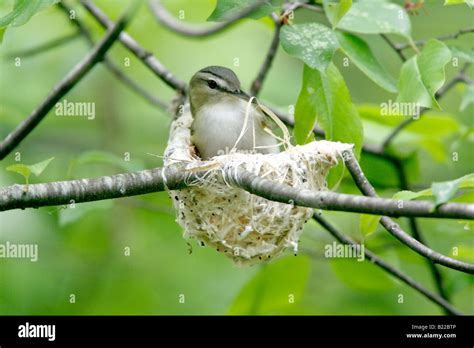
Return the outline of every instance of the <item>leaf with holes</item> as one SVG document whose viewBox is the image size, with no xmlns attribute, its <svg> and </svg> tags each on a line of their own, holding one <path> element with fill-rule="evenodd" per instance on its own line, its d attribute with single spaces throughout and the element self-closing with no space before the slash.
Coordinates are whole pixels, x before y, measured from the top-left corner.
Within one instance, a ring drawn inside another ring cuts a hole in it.
<svg viewBox="0 0 474 348">
<path fill-rule="evenodd" d="M 337 28 L 356 33 L 373 34 L 397 34 L 410 39 L 411 33 L 411 25 L 409 17 L 405 10 L 399 5 L 387 2 L 377 3 L 375 4 L 370 1 L 361 1 L 353 4 L 349 11 L 345 15 L 336 26 Z"/>
<path fill-rule="evenodd" d="M 313 69 L 317 69 L 323 71 L 327 69 L 338 46 L 338 43 L 333 31 L 324 25 L 316 23 L 306 23 L 288 26 L 284 26 L 281 30 L 280 41 L 283 48 L 288 54 L 302 60 L 307 65 Z"/>
<path fill-rule="evenodd" d="M 243 11 L 247 8 L 255 3 L 255 0 L 218 0 L 215 8 L 207 20 L 207 21 L 211 21 L 216 22 L 226 21 L 233 17 L 237 13 Z M 258 19 L 269 15 L 273 12 L 277 11 L 282 4 L 284 0 L 273 0 L 269 1 L 265 1 L 246 17 L 254 19 Z"/>
</svg>

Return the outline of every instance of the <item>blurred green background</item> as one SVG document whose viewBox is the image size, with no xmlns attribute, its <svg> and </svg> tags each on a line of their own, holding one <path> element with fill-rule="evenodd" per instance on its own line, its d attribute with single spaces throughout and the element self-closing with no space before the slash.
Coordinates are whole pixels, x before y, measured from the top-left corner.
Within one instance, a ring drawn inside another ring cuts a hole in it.
<svg viewBox="0 0 474 348">
<path fill-rule="evenodd" d="M 290 252 L 266 265 L 239 267 L 214 250 L 183 239 L 167 194 L 157 193 L 137 197 L 77 205 L 74 210 L 55 207 L 11 211 L 0 214 L 0 242 L 39 244 L 39 261 L 0 259 L 0 314 L 170 314 L 319 314 L 323 315 L 362 314 L 442 314 L 441 310 L 415 291 L 391 277 L 369 262 L 324 258 L 324 246 L 334 241 L 329 234 L 313 222 L 307 223 L 297 258 Z M 103 67 L 98 65 L 65 98 L 69 101 L 95 101 L 96 115 L 94 121 L 81 117 L 56 117 L 53 110 L 19 147 L 0 164 L 0 186 L 24 182 L 21 177 L 4 169 L 15 161 L 15 152 L 19 152 L 23 163 L 32 164 L 54 156 L 54 160 L 39 178 L 32 177 L 32 183 L 105 175 L 163 165 L 160 157 L 165 149 L 171 117 L 130 91 Z M 39 13 L 25 25 L 8 29 L 0 47 L 0 134 L 2 138 L 33 110 L 53 87 L 89 50 L 86 41 L 79 37 L 56 49 L 21 60 L 21 67 L 15 67 L 14 58 L 20 52 L 76 30 L 62 11 L 53 7 Z M 204 39 L 190 39 L 171 33 L 156 23 L 144 3 L 127 31 L 176 75 L 187 82 L 197 70 L 209 65 L 222 65 L 232 68 L 240 78 L 244 89 L 248 89 L 262 62 L 273 33 L 269 20 L 245 20 L 224 33 Z M 473 106 L 458 112 L 463 88 L 458 84 L 441 102 L 443 111 L 436 114 L 454 127 L 433 134 L 432 127 L 438 126 L 427 117 L 420 130 L 403 134 L 394 142 L 390 152 L 407 157 L 410 181 L 417 188 L 426 188 L 434 181 L 450 180 L 474 171 L 473 138 L 461 136 L 474 122 Z M 343 231 L 369 248 L 434 291 L 435 287 L 425 261 L 381 229 L 364 239 L 359 227 L 359 214 L 324 212 L 324 216 Z M 465 6 L 444 7 L 441 1 L 427 1 L 425 10 L 411 16 L 414 39 L 430 38 L 474 26 L 474 14 Z M 260 100 L 285 110 L 296 102 L 301 83 L 302 63 L 290 57 L 280 49 L 263 88 Z M 472 228 L 456 221 L 420 219 L 420 227 L 431 247 L 451 257 L 454 246 L 460 248 L 459 258 L 474 262 L 474 240 Z M 175 94 L 118 43 L 107 55 L 152 94 L 169 101 Z M 342 55 L 339 51 L 334 59 L 345 78 L 355 103 L 376 105 L 397 97 L 382 90 L 352 65 L 343 68 Z M 463 312 L 474 314 L 474 282 L 472 276 L 440 267 L 453 304 Z M 392 166 L 381 160 L 362 154 L 363 168 L 381 196 L 390 197 L 397 189 L 397 178 Z M 203 24 L 215 6 L 215 0 L 163 0 L 166 6 L 176 17 L 182 10 L 186 21 Z M 381 62 L 396 77 L 402 64 L 380 37 L 366 35 L 367 39 Z M 364 129 L 366 142 L 379 143 L 394 125 L 364 118 Z M 69 1 L 98 40 L 104 32 L 76 1 Z M 111 18 L 116 18 L 129 1 L 95 1 Z M 316 21 L 328 23 L 322 15 L 299 9 L 294 22 Z M 347 177 L 337 189 L 342 192 L 359 193 Z M 456 46 L 473 47 L 473 34 L 455 40 Z M 1 1 L 0 15 L 4 15 L 11 6 L 12 1 Z M 460 69 L 447 64 L 448 78 Z M 459 161 L 452 161 L 453 150 L 459 153 Z M 123 161 L 125 152 L 130 154 L 130 162 Z M 289 294 L 294 295 L 295 301 L 288 301 Z M 402 226 L 407 227 L 406 221 L 399 219 Z M 128 57 L 131 65 L 123 66 Z M 400 293 L 405 301 L 399 303 Z"/>
</svg>

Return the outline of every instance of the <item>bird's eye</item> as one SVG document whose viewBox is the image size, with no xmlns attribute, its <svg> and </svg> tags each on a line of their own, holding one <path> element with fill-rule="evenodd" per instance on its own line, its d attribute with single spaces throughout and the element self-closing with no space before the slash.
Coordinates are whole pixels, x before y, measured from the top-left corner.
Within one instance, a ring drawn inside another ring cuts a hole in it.
<svg viewBox="0 0 474 348">
<path fill-rule="evenodd" d="M 218 86 L 217 85 L 216 81 L 212 80 L 208 80 L 208 84 L 209 88 L 214 89 Z"/>
</svg>

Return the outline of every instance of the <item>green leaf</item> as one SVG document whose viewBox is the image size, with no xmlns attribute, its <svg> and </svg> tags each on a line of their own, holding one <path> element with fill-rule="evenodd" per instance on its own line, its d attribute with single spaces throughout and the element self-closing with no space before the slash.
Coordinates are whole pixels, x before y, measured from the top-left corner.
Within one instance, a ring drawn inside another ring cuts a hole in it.
<svg viewBox="0 0 474 348">
<path fill-rule="evenodd" d="M 411 26 L 409 17 L 405 10 L 400 6 L 392 3 L 375 3 L 371 1 L 359 2 L 354 3 L 346 15 L 340 21 L 337 25 L 337 28 L 356 33 L 373 34 L 389 33 L 396 34 L 409 38 L 411 34 Z"/>
<path fill-rule="evenodd" d="M 447 45 L 450 50 L 452 54 L 452 56 L 463 60 L 470 63 L 474 63 L 474 48 L 468 48 L 455 46 Z"/>
<path fill-rule="evenodd" d="M 294 132 L 295 138 L 298 144 L 306 143 L 316 121 L 318 122 L 325 132 L 326 138 L 330 140 L 345 142 L 355 144 L 355 151 L 358 156 L 363 139 L 363 133 L 362 124 L 357 111 L 352 102 L 349 91 L 341 74 L 335 65 L 331 64 L 325 73 L 312 69 L 306 65 L 304 66 L 302 87 L 295 108 L 295 125 Z"/>
<path fill-rule="evenodd" d="M 467 262 L 474 262 L 474 248 L 472 245 L 462 244 L 457 247 L 457 257 L 455 258 L 458 258 Z"/>
<path fill-rule="evenodd" d="M 23 176 L 25 179 L 26 184 L 28 184 L 29 180 L 29 175 L 30 177 L 31 173 L 29 166 L 22 164 L 14 164 L 7 167 L 6 170 L 9 171 L 17 173 Z"/>
<path fill-rule="evenodd" d="M 343 51 L 354 63 L 357 67 L 373 81 L 381 87 L 390 92 L 397 92 L 395 81 L 376 59 L 367 43 L 363 39 L 348 33 L 337 32 L 336 35 L 339 43 Z"/>
<path fill-rule="evenodd" d="M 38 163 L 31 165 L 28 166 L 32 173 L 36 175 L 37 177 L 41 175 L 41 174 L 46 168 L 54 158 L 55 157 L 52 157 L 48 159 Z"/>
<path fill-rule="evenodd" d="M 470 84 L 472 85 L 468 85 L 465 89 L 462 100 L 460 106 L 460 110 L 463 111 L 466 109 L 469 104 L 474 103 L 474 84 Z"/>
<path fill-rule="evenodd" d="M 306 23 L 304 24 L 288 25 L 281 28 L 280 41 L 283 49 L 290 55 L 302 60 L 307 65 L 313 69 L 317 69 L 321 71 L 326 70 L 331 61 L 335 51 L 338 47 L 338 43 L 333 31 L 321 24 L 315 23 Z"/>
<path fill-rule="evenodd" d="M 435 111 L 426 111 L 423 117 L 405 127 L 404 133 L 413 133 L 414 135 L 434 137 L 439 138 L 455 135 L 461 130 L 461 126 L 454 115 L 446 113 L 442 113 Z M 382 115 L 382 111 L 387 111 L 392 107 L 387 103 L 383 103 L 379 105 L 367 104 L 361 104 L 357 106 L 358 111 L 361 117 L 365 120 L 369 120 L 388 127 L 386 128 L 389 131 L 407 118 L 401 114 Z"/>
<path fill-rule="evenodd" d="M 423 117 L 405 127 L 404 131 L 395 139 L 390 149 L 392 151 L 399 156 L 404 157 L 410 153 L 417 152 L 422 149 L 429 153 L 436 161 L 441 162 L 446 161 L 448 153 L 448 137 L 456 136 L 459 139 L 462 127 L 454 115 L 432 111 L 427 111 Z M 391 101 L 376 105 L 365 104 L 357 107 L 361 117 L 364 119 L 365 137 L 365 141 L 376 143 L 390 134 L 394 127 L 407 118 L 396 114 L 397 110 L 392 107 L 399 105 Z"/>
<path fill-rule="evenodd" d="M 135 171 L 145 168 L 142 162 L 137 160 L 131 161 L 126 161 L 121 157 L 113 153 L 102 151 L 89 151 L 84 153 L 83 153 L 77 158 L 71 161 L 68 172 L 68 176 L 71 176 L 74 170 L 77 165 L 92 164 L 106 164 L 120 168 L 129 172 Z"/>
<path fill-rule="evenodd" d="M 447 158 L 446 144 L 441 140 L 443 139 L 439 139 L 432 137 L 426 137 L 419 139 L 415 139 L 412 141 L 407 141 L 403 144 L 414 144 L 421 147 L 430 154 L 431 157 L 436 161 L 440 163 L 445 162 Z"/>
<path fill-rule="evenodd" d="M 474 203 L 474 190 L 469 190 L 450 200 L 451 202 L 462 203 Z M 474 221 L 471 220 L 470 223 L 474 225 Z"/>
<path fill-rule="evenodd" d="M 464 4 L 464 3 L 468 5 L 470 8 L 474 10 L 474 0 L 445 0 L 444 6 L 449 5 Z"/>
<path fill-rule="evenodd" d="M 235 15 L 235 13 L 243 11 L 247 8 L 255 3 L 255 0 L 218 0 L 215 8 L 207 20 L 217 22 L 226 21 Z M 283 0 L 270 0 L 272 1 L 267 1 L 250 13 L 247 17 L 254 19 L 258 19 L 266 16 L 271 14 L 272 12 L 277 11 L 283 2 Z"/>
<path fill-rule="evenodd" d="M 415 103 L 420 106 L 430 108 L 434 106 L 439 109 L 439 105 L 434 95 L 445 82 L 445 75 L 444 68 L 451 58 L 451 53 L 445 44 L 435 39 L 430 39 L 426 44 L 420 54 L 413 57 L 404 63 L 401 70 L 398 86 L 399 94 L 396 102 L 403 103 Z"/>
<path fill-rule="evenodd" d="M 14 164 L 7 167 L 6 170 L 9 171 L 17 173 L 23 176 L 25 179 L 26 184 L 28 184 L 31 173 L 36 174 L 34 175 L 38 177 L 46 168 L 49 164 L 54 158 L 55 157 L 52 157 L 44 161 L 32 165 L 18 164 Z"/>
<path fill-rule="evenodd" d="M 447 202 L 454 197 L 460 188 L 474 188 L 474 174 L 469 174 L 463 177 L 450 181 L 442 182 L 438 182 L 432 183 L 431 187 L 433 195 L 435 198 L 435 203 L 437 206 Z"/>
<path fill-rule="evenodd" d="M 360 214 L 359 227 L 362 234 L 362 235 L 367 236 L 375 232 L 379 222 L 381 216 L 368 214 Z"/>
<path fill-rule="evenodd" d="M 454 180 L 443 182 L 438 182 L 432 183 L 431 188 L 423 190 L 418 192 L 406 191 L 401 191 L 394 194 L 392 198 L 396 200 L 410 200 L 415 199 L 420 197 L 431 196 L 435 196 L 435 204 L 438 205 L 445 203 L 452 199 L 460 189 L 465 188 L 474 188 L 474 174 L 469 174 Z"/>
<path fill-rule="evenodd" d="M 11 26 L 19 26 L 24 24 L 29 21 L 32 16 L 43 9 L 56 3 L 61 0 L 15 0 L 14 6 L 12 11 L 4 16 L 0 18 L 0 28 Z"/>
<path fill-rule="evenodd" d="M 415 192 L 407 190 L 400 191 L 394 194 L 392 198 L 392 199 L 397 200 L 410 200 L 421 197 L 426 196 L 432 196 L 431 188 L 417 192 Z"/>
<path fill-rule="evenodd" d="M 346 285 L 351 288 L 362 291 L 377 291 L 391 289 L 395 284 L 395 283 L 390 276 L 375 265 L 369 262 L 358 262 L 357 259 L 350 259 L 334 258 L 329 260 L 332 269 L 338 278 Z"/>
<path fill-rule="evenodd" d="M 69 204 L 66 208 L 59 210 L 58 219 L 58 223 L 60 227 L 64 227 L 68 225 L 78 221 L 83 217 L 91 212 L 110 209 L 113 205 L 113 200 L 103 200 L 101 201 L 92 202 L 77 204 Z"/>
<path fill-rule="evenodd" d="M 343 18 L 346 13 L 348 12 L 352 5 L 352 0 L 339 0 L 341 1 L 333 0 L 324 0 L 323 2 L 325 13 L 329 21 L 332 25 L 334 29 L 339 21 Z"/>
<path fill-rule="evenodd" d="M 298 256 L 299 257 L 290 256 L 272 262 L 263 266 L 259 272 L 243 287 L 230 307 L 229 314 L 238 315 L 273 314 L 279 314 L 285 311 L 291 311 L 292 306 L 301 301 L 304 294 L 310 271 L 310 263 L 308 257 Z"/>
</svg>

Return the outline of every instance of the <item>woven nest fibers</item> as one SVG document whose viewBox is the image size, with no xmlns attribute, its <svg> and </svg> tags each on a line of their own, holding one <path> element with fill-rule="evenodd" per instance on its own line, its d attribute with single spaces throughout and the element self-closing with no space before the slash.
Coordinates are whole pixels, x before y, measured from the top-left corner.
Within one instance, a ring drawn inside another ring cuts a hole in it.
<svg viewBox="0 0 474 348">
<path fill-rule="evenodd" d="M 330 168 L 336 164 L 341 152 L 353 145 L 326 141 L 315 141 L 303 146 L 289 146 L 286 151 L 274 154 L 254 154 L 232 153 L 214 157 L 206 162 L 196 158 L 190 130 L 192 119 L 191 113 L 186 109 L 172 124 L 167 148 L 165 152 L 165 166 L 182 166 L 183 170 L 191 172 L 207 170 L 200 178 L 188 182 L 188 188 L 170 192 L 177 214 L 177 221 L 184 230 L 184 237 L 198 240 L 203 245 L 210 246 L 229 257 L 237 264 L 252 264 L 270 259 L 278 255 L 287 247 L 292 247 L 296 253 L 301 232 L 305 222 L 313 215 L 313 209 L 271 201 L 249 193 L 242 189 L 232 186 L 226 182 L 224 173 L 228 173 L 237 168 L 242 168 L 256 175 L 275 182 L 297 188 L 316 190 L 326 189 L 326 176 Z"/>
</svg>

